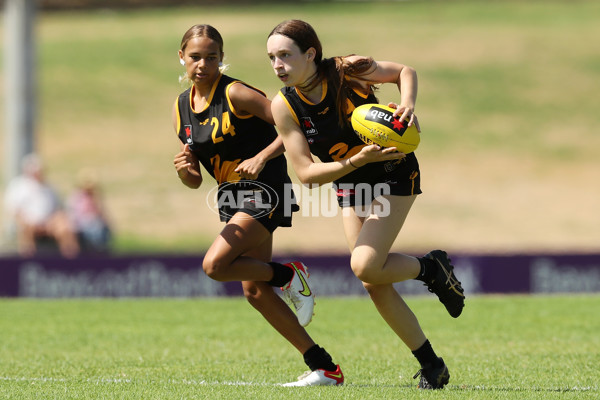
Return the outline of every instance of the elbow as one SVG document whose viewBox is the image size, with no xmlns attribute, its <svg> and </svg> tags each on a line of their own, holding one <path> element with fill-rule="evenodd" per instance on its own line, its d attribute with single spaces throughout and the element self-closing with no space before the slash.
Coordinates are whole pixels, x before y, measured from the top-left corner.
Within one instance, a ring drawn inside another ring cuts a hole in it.
<svg viewBox="0 0 600 400">
<path fill-rule="evenodd" d="M 299 173 L 301 174 L 297 174 L 298 178 L 303 186 L 312 186 L 318 183 L 314 176 L 310 176 L 312 175 L 304 173 L 306 174 Z"/>
<path fill-rule="evenodd" d="M 311 180 L 310 177 L 300 177 L 300 176 L 298 177 L 302 185 L 308 186 L 313 184 L 312 178 Z"/>
<path fill-rule="evenodd" d="M 408 66 L 405 66 L 406 74 L 410 75 L 411 76 L 415 79 L 417 78 L 417 74 L 416 70 L 412 67 Z"/>
<path fill-rule="evenodd" d="M 321 186 L 321 185 L 329 183 L 331 181 L 324 181 L 320 179 L 316 178 L 318 177 L 304 176 L 306 177 L 299 177 L 299 179 L 303 186 L 310 188 L 315 188 Z"/>
<path fill-rule="evenodd" d="M 202 180 L 183 180 L 182 178 L 181 182 L 187 187 L 191 189 L 197 189 L 201 186 Z"/>
<path fill-rule="evenodd" d="M 316 187 L 331 182 L 332 180 L 328 174 L 324 174 L 323 172 L 319 172 L 318 168 L 312 168 L 312 164 L 303 168 L 299 168 L 296 170 L 296 174 L 300 182 L 305 186 Z"/>
</svg>

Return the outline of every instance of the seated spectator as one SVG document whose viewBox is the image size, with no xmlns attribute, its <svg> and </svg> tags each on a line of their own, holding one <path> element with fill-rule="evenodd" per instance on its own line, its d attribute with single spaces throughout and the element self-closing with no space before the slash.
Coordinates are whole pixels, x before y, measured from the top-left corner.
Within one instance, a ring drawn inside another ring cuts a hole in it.
<svg viewBox="0 0 600 400">
<path fill-rule="evenodd" d="M 50 238 L 55 241 L 61 254 L 65 257 L 70 258 L 77 256 L 80 250 L 73 226 L 61 204 L 57 192 L 45 180 L 42 161 L 34 154 L 29 154 L 22 160 L 22 174 L 9 182 L 5 195 L 5 203 L 8 216 L 15 225 L 18 251 L 23 256 L 34 256 L 38 251 L 38 244 L 41 240 Z"/>
<path fill-rule="evenodd" d="M 84 251 L 99 252 L 105 252 L 109 250 L 111 238 L 111 230 L 105 212 L 101 196 L 100 190 L 94 175 L 89 171 L 81 171 L 77 188 L 69 198 L 67 204 L 67 209 L 76 231 L 80 240 L 80 243 Z"/>
</svg>

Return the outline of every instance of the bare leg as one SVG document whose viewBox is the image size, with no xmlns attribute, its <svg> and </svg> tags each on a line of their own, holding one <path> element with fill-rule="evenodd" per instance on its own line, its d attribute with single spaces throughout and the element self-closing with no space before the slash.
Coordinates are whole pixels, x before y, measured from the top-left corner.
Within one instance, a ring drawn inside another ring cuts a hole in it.
<svg viewBox="0 0 600 400">
<path fill-rule="evenodd" d="M 406 345 L 411 350 L 416 350 L 426 341 L 426 337 L 421 328 L 416 317 L 392 285 L 395 278 L 399 281 L 414 278 L 418 273 L 418 259 L 415 266 L 411 257 L 394 253 L 387 255 L 399 231 L 415 198 L 407 198 L 395 196 L 390 204 L 391 212 L 389 217 L 373 215 L 366 217 L 359 217 L 353 208 L 343 208 L 343 219 L 345 232 L 349 247 L 352 253 L 353 271 L 358 275 L 367 276 L 373 279 L 390 281 L 382 284 L 363 283 L 378 311 L 385 321 Z M 396 222 L 390 219 L 396 217 Z"/>
<path fill-rule="evenodd" d="M 36 230 L 35 226 L 30 225 L 21 220 L 17 220 L 18 225 L 17 230 L 17 245 L 19 254 L 26 257 L 33 256 L 37 250 L 35 240 L 35 234 Z"/>
<path fill-rule="evenodd" d="M 273 276 L 272 267 L 265 262 L 258 259 L 245 256 L 246 253 L 263 245 L 266 240 L 272 240 L 272 235 L 261 223 L 251 218 L 246 213 L 236 213 L 231 219 L 214 241 L 204 257 L 203 268 L 209 277 L 218 281 L 270 281 Z"/>
<path fill-rule="evenodd" d="M 374 201 L 369 216 L 361 219 L 362 223 L 358 236 L 355 230 L 352 234 L 356 237 L 352 251 L 351 266 L 356 276 L 364 282 L 375 284 L 388 284 L 416 278 L 420 270 L 419 261 L 414 257 L 398 253 L 388 253 L 399 232 L 414 201 L 416 196 L 385 196 Z M 378 211 L 381 207 L 383 201 L 389 201 L 389 211 L 384 214 Z"/>
<path fill-rule="evenodd" d="M 426 341 L 426 337 L 419 324 L 417 318 L 395 289 L 392 284 L 378 285 L 372 285 L 367 283 L 363 283 L 379 313 L 386 322 L 411 351 L 418 349 Z"/>
<path fill-rule="evenodd" d="M 56 239 L 59 249 L 62 255 L 67 258 L 71 258 L 75 257 L 79 254 L 80 250 L 79 244 L 73 227 L 67 215 L 63 212 L 56 212 L 47 223 L 47 230 L 50 235 Z"/>
<path fill-rule="evenodd" d="M 241 280 L 245 297 L 252 306 L 263 315 L 267 322 L 294 346 L 302 354 L 316 344 L 298 322 L 297 317 L 289 307 L 266 281 L 272 279 L 272 268 L 267 263 L 272 259 L 272 234 L 260 223 L 244 214 L 236 214 L 225 227 L 221 233 L 215 240 L 205 256 L 203 268 L 211 278 L 223 281 Z"/>
<path fill-rule="evenodd" d="M 264 282 L 256 282 L 242 281 L 245 295 L 248 301 L 256 310 L 260 312 L 270 325 L 282 335 L 286 339 L 302 354 L 316 344 L 303 327 L 300 325 L 296 316 L 287 304 L 274 292 L 273 288 Z"/>
</svg>

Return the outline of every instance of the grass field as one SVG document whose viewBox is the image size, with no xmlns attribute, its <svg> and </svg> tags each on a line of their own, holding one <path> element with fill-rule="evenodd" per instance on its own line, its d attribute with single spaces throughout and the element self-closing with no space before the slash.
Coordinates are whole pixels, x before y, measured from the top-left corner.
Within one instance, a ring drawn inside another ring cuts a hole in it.
<svg viewBox="0 0 600 400">
<path fill-rule="evenodd" d="M 600 396 L 600 316 L 600 297 L 596 296 L 471 297 L 462 316 L 455 320 L 449 317 L 438 301 L 428 297 L 409 297 L 407 301 L 418 317 L 431 342 L 450 367 L 451 380 L 445 391 L 419 392 L 412 377 L 418 368 L 418 363 L 380 319 L 367 297 L 318 299 L 317 314 L 308 329 L 317 342 L 328 350 L 343 368 L 346 378 L 345 387 L 301 388 L 281 388 L 277 384 L 294 379 L 306 369 L 299 354 L 268 326 L 242 298 L 216 299 L 42 300 L 0 300 L 0 398 L 23 399 L 55 398 L 186 399 L 393 399 L 428 398 L 445 399 L 596 399 Z"/>
<path fill-rule="evenodd" d="M 272 97 L 280 87 L 270 68 L 265 49 L 266 34 L 280 21 L 290 18 L 306 18 L 320 34 L 327 56 L 355 53 L 406 63 L 418 69 L 420 86 L 417 112 L 424 132 L 418 155 L 422 170 L 424 194 L 416 203 L 395 247 L 415 254 L 433 246 L 459 252 L 597 251 L 600 240 L 598 161 L 600 114 L 599 86 L 600 56 L 592 39 L 600 36 L 599 1 L 415 1 L 387 3 L 231 6 L 133 10 L 41 13 L 36 24 L 38 64 L 37 148 L 47 162 L 49 178 L 65 196 L 72 190 L 80 169 L 97 170 L 117 235 L 117 252 L 202 252 L 222 226 L 205 205 L 209 184 L 195 192 L 184 188 L 174 176 L 171 159 L 178 147 L 170 121 L 171 106 L 181 88 L 177 52 L 182 33 L 194 23 L 211 23 L 223 33 L 229 73 L 258 87 Z M 469 298 L 463 315 L 457 320 L 449 318 L 438 301 L 428 297 L 407 298 L 433 345 L 450 367 L 450 386 L 439 392 L 416 391 L 417 362 L 383 322 L 367 298 L 320 298 L 309 332 L 342 366 L 347 379 L 345 387 L 285 389 L 276 384 L 296 379 L 306 368 L 300 356 L 241 299 L 86 299 L 68 300 L 0 299 L 0 398 L 17 399 L 358 399 L 600 399 L 600 296 L 482 296 Z M 277 230 L 274 252 L 346 252 L 340 218 L 297 216 L 291 229 Z M 381 102 L 398 99 L 393 89 L 381 89 Z M 6 182 L 0 181 L 0 198 Z"/>
<path fill-rule="evenodd" d="M 48 175 L 65 196 L 71 191 L 80 168 L 90 168 L 98 171 L 117 234 L 117 252 L 145 251 L 202 252 L 222 226 L 205 204 L 209 183 L 198 192 L 185 189 L 174 176 L 172 158 L 178 147 L 170 120 L 172 102 L 182 89 L 177 78 L 183 72 L 176 56 L 181 36 L 190 25 L 203 22 L 216 26 L 224 36 L 226 59 L 230 74 L 257 86 L 273 97 L 280 86 L 266 58 L 265 41 L 272 26 L 291 17 L 307 19 L 320 33 L 326 56 L 355 53 L 402 62 L 417 68 L 420 84 L 417 111 L 424 133 L 418 156 L 421 162 L 423 194 L 415 204 L 397 246 L 416 252 L 436 246 L 459 251 L 596 251 L 600 242 L 600 213 L 596 213 L 599 195 L 597 150 L 600 146 L 598 79 L 600 58 L 590 39 L 600 36 L 600 3 L 593 1 L 494 1 L 417 1 L 389 3 L 313 3 L 302 5 L 261 5 L 76 12 L 40 13 L 36 27 L 38 61 L 38 149 L 49 165 Z M 281 230 L 276 236 L 275 251 L 346 251 L 340 221 L 327 217 L 296 217 L 293 229 Z M 398 99 L 394 88 L 381 90 L 381 102 Z M 321 240 L 313 241 L 311 231 L 322 232 Z M 190 220 L 191 205 L 196 219 Z"/>
</svg>

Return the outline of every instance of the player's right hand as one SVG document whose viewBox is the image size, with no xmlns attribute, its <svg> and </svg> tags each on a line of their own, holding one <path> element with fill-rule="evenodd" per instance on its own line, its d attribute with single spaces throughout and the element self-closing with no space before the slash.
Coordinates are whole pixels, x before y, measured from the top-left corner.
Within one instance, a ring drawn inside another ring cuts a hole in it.
<svg viewBox="0 0 600 400">
<path fill-rule="evenodd" d="M 378 162 L 392 160 L 398 160 L 407 156 L 404 153 L 398 152 L 395 147 L 384 148 L 374 144 L 364 146 L 359 153 L 353 156 L 352 161 L 354 165 L 359 167 L 373 162 Z"/>
<path fill-rule="evenodd" d="M 177 153 L 174 158 L 174 165 L 178 175 L 180 179 L 184 180 L 186 178 L 194 172 L 194 168 L 198 163 L 197 159 L 190 150 L 188 144 L 185 144 L 181 152 Z"/>
</svg>

